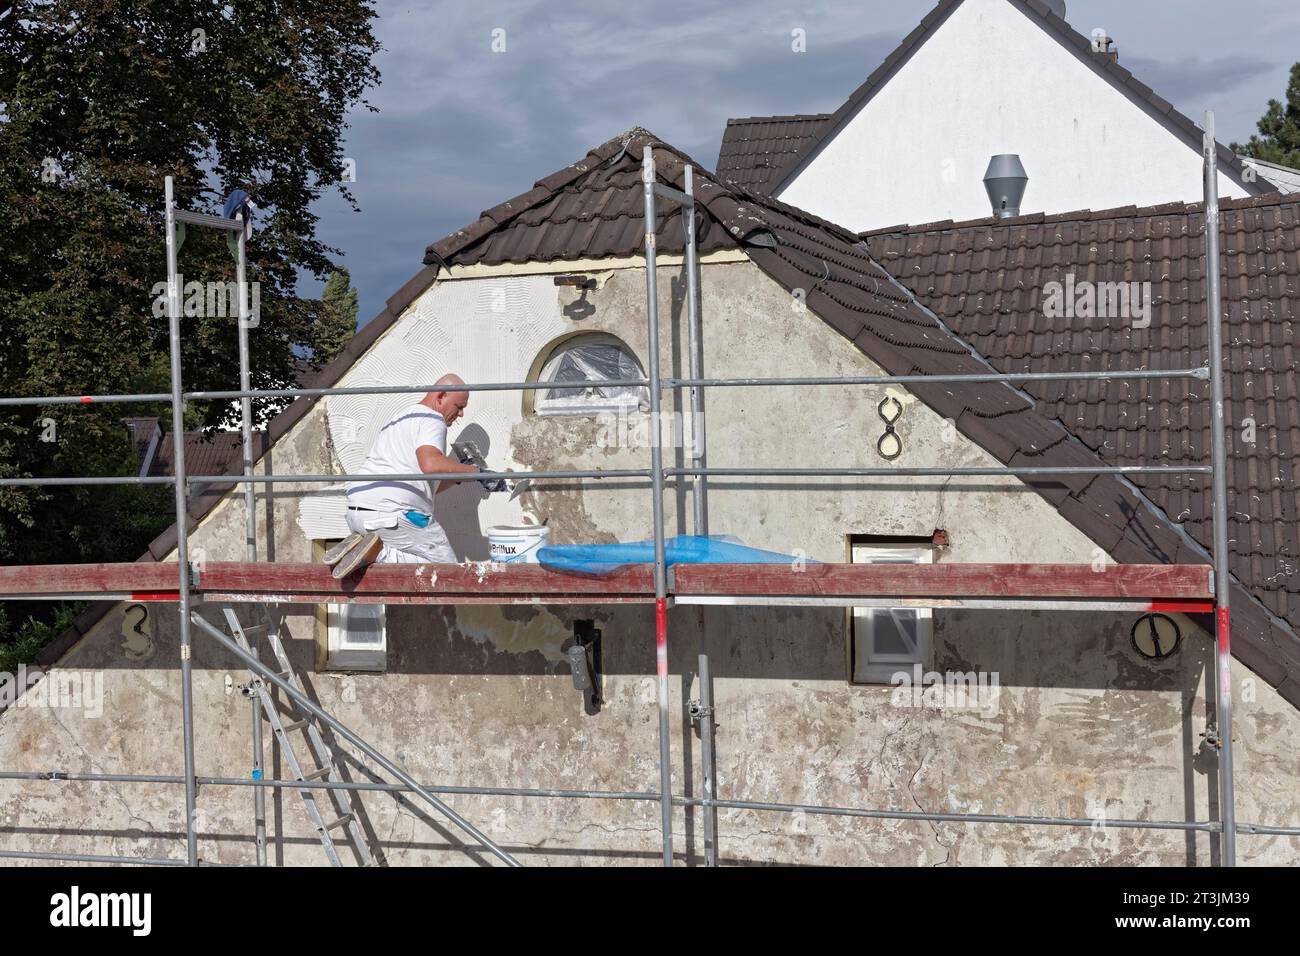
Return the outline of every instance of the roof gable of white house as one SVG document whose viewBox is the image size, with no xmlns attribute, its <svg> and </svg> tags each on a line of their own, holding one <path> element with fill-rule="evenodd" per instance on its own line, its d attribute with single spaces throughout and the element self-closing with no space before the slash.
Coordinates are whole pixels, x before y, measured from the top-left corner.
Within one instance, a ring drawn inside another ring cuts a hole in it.
<svg viewBox="0 0 1300 956">
<path fill-rule="evenodd" d="M 935 19 L 910 46 L 906 40 L 889 72 L 857 92 L 830 120 L 817 141 L 783 172 L 773 196 L 857 231 L 901 223 L 970 219 L 990 215 L 991 207 L 981 180 L 993 154 L 1019 154 L 1029 177 L 1021 212 L 1057 212 L 1202 199 L 1202 146 L 1182 116 L 1140 84 L 1126 83 L 1105 54 L 1071 44 L 1067 26 L 1024 0 L 946 0 Z M 1239 197 L 1273 189 L 1267 183 L 1249 184 L 1231 167 L 1219 175 L 1220 197 Z"/>
</svg>

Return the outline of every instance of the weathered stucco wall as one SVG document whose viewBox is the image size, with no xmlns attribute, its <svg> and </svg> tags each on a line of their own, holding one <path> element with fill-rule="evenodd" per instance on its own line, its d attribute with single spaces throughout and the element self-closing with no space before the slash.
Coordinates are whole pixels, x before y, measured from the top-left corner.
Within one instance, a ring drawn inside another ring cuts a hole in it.
<svg viewBox="0 0 1300 956">
<path fill-rule="evenodd" d="M 843 609 L 680 607 L 669 612 L 674 785 L 678 793 L 700 794 L 699 747 L 683 702 L 697 695 L 696 654 L 708 652 L 715 683 L 719 790 L 726 798 L 890 809 L 1172 820 L 1207 819 L 1215 803 L 1214 763 L 1199 754 L 1213 663 L 1206 637 L 1188 626 L 1182 650 L 1162 662 L 1145 662 L 1129 646 L 1130 614 L 936 611 L 933 670 L 996 673 L 1001 693 L 984 711 L 915 705 L 892 687 L 849 685 Z M 312 609 L 291 609 L 292 649 L 320 703 L 421 779 L 435 784 L 642 791 L 658 787 L 652 612 L 645 608 L 390 608 L 388 672 L 347 675 L 311 671 L 319 637 Z M 925 535 L 944 528 L 952 543 L 935 560 L 1092 562 L 1097 551 L 1042 499 L 1013 481 L 901 479 L 882 481 L 727 479 L 710 486 L 711 529 L 765 547 L 843 561 L 848 534 Z M 1215 858 L 1208 835 L 1175 832 L 888 821 L 721 810 L 721 856 L 727 862 L 902 864 L 1208 864 Z M 150 607 L 146 638 L 123 636 L 141 615 L 122 605 L 65 657 L 61 667 L 104 674 L 104 711 L 20 708 L 0 716 L 0 766 L 10 769 L 181 773 L 175 609 Z M 428 359 L 430 377 L 455 369 L 477 379 L 510 380 L 550 338 L 516 339 L 508 314 L 491 324 L 471 306 L 501 289 L 558 333 L 593 328 L 620 336 L 645 362 L 643 270 L 616 269 L 585 297 L 594 309 L 564 311 L 578 293 L 535 277 L 451 279 L 431 288 L 385 338 L 441 336 L 446 352 Z M 706 415 L 711 466 L 875 464 L 880 389 L 711 390 Z M 716 263 L 703 274 L 706 366 L 710 375 L 870 374 L 880 370 L 749 263 Z M 172 855 L 183 853 L 182 793 L 179 787 L 5 782 L 0 790 L 0 848 Z M 528 864 L 656 863 L 659 858 L 657 803 L 456 795 L 447 801 Z M 650 535 L 648 486 L 610 482 L 540 487 L 524 496 L 517 513 L 469 488 L 440 496 L 439 506 L 462 555 L 481 559 L 482 528 L 525 512 L 550 522 L 556 542 L 628 539 Z M 644 466 L 643 424 L 526 417 L 518 396 L 490 401 L 480 394 L 455 436 L 477 425 L 492 439 L 492 460 L 535 469 Z M 1300 716 L 1246 669 L 1234 667 L 1239 820 L 1271 824 L 1296 824 Z M 194 680 L 199 774 L 245 776 L 249 767 L 249 704 L 237 691 L 247 674 L 196 634 Z M 364 819 L 391 864 L 476 862 L 428 807 L 367 793 Z M 199 791 L 201 854 L 225 862 L 252 861 L 252 791 L 206 786 Z M 929 409 L 896 391 L 904 404 L 901 465 L 995 465 Z M 345 406 L 317 407 L 273 451 L 268 464 L 278 474 L 342 469 L 333 448 Z M 594 619 L 603 630 L 606 706 L 587 717 L 559 653 L 578 619 Z M 273 527 L 271 560 L 310 560 L 299 489 L 280 485 L 271 497 L 259 490 L 259 528 Z M 297 794 L 268 799 L 273 862 L 322 862 Z M 219 505 L 193 539 L 210 559 L 240 558 L 244 514 L 237 494 Z M 685 374 L 685 322 L 674 268 L 661 272 L 664 374 Z M 1294 840 L 1242 835 L 1238 851 L 1246 862 L 1297 863 Z M 678 808 L 674 828 L 678 855 L 702 855 L 701 817 Z M 679 492 L 667 500 L 669 529 L 689 530 L 690 496 Z M 349 376 L 350 384 L 373 373 L 368 355 Z M 286 773 L 272 753 L 268 773 Z"/>
</svg>

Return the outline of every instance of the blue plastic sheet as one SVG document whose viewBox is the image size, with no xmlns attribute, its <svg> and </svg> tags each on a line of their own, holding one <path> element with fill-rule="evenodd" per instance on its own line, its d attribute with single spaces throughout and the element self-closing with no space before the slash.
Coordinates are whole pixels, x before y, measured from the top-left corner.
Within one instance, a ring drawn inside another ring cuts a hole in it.
<svg viewBox="0 0 1300 956">
<path fill-rule="evenodd" d="M 592 575 L 608 574 L 628 565 L 654 563 L 654 544 L 653 540 L 614 544 L 551 545 L 538 550 L 537 558 L 543 566 L 554 571 Z M 665 559 L 668 566 L 685 563 L 789 564 L 799 561 L 815 563 L 799 556 L 749 547 L 730 537 L 683 535 L 665 539 Z"/>
</svg>

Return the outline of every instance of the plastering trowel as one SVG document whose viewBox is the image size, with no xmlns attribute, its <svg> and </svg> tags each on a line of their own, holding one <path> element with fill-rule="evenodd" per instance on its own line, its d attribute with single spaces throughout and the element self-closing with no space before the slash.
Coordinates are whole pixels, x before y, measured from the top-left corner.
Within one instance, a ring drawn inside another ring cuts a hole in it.
<svg viewBox="0 0 1300 956">
<path fill-rule="evenodd" d="M 473 464 L 482 471 L 487 472 L 493 470 L 488 467 L 482 454 L 476 443 L 472 441 L 452 443 L 452 452 L 462 464 Z M 502 479 L 485 479 L 478 482 L 490 493 L 511 490 L 510 500 L 513 500 L 523 493 L 531 483 L 530 479 L 523 479 L 513 482 Z"/>
</svg>

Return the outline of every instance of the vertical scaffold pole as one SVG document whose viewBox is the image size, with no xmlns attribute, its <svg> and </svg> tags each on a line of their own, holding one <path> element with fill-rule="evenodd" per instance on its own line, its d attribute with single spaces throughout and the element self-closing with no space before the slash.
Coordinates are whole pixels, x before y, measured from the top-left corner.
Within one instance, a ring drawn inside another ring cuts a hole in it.
<svg viewBox="0 0 1300 956">
<path fill-rule="evenodd" d="M 240 388 L 244 393 L 251 390 L 249 330 L 252 324 L 248 306 L 247 263 L 246 243 L 248 230 L 246 226 L 238 233 L 237 244 L 238 343 L 240 366 Z M 252 774 L 259 779 L 263 770 L 264 745 L 260 696 L 253 694 L 250 698 L 252 729 Z M 257 866 L 266 866 L 266 793 L 264 787 L 254 787 L 255 821 L 255 852 Z M 245 512 L 246 561 L 257 562 L 255 485 L 251 482 L 244 485 Z M 241 398 L 241 422 L 243 453 L 243 472 L 246 478 L 253 474 L 252 412 L 250 397 Z M 250 680 L 257 681 L 256 675 L 250 675 Z"/>
<path fill-rule="evenodd" d="M 696 238 L 695 208 L 693 202 L 683 205 L 682 212 L 685 228 L 685 262 L 687 274 L 688 366 L 690 378 L 698 380 L 702 377 L 702 338 L 699 290 L 699 271 Z M 706 437 L 703 412 L 703 387 L 689 386 L 689 401 L 691 420 L 690 434 L 692 438 L 691 463 L 694 468 L 705 468 Z M 697 473 L 693 477 L 694 534 L 703 536 L 708 534 L 707 476 Z M 694 200 L 693 166 L 687 165 L 684 171 L 684 192 Z"/>
<path fill-rule="evenodd" d="M 172 436 L 174 447 L 174 479 L 179 585 L 179 609 L 183 752 L 185 793 L 185 818 L 188 864 L 198 866 L 197 837 L 195 829 L 196 793 L 194 757 L 190 614 L 190 570 L 188 557 L 187 498 L 184 439 L 184 403 L 181 371 L 180 298 L 173 177 L 165 178 L 165 206 L 166 250 L 168 274 L 167 303 L 169 326 L 172 402 Z"/>
<path fill-rule="evenodd" d="M 1220 224 L 1217 187 L 1217 149 L 1213 111 L 1206 111 L 1203 148 L 1205 160 L 1205 226 L 1209 365 L 1211 388 L 1211 450 L 1213 513 L 1213 560 L 1216 596 L 1216 716 L 1220 758 L 1219 766 L 1220 814 L 1223 827 L 1221 866 L 1235 866 L 1235 808 L 1232 730 L 1232 685 L 1230 627 L 1230 591 L 1227 510 L 1227 469 L 1222 341 L 1222 301 L 1220 285 L 1219 236 Z"/>
<path fill-rule="evenodd" d="M 698 673 L 701 713 L 699 722 L 701 745 L 701 761 L 703 769 L 702 790 L 706 801 L 716 800 L 716 772 L 714 702 L 708 654 L 701 652 L 698 659 Z M 705 858 L 707 867 L 718 866 L 717 823 L 717 807 L 707 802 L 704 808 Z"/>
<path fill-rule="evenodd" d="M 246 259 L 247 228 L 239 232 L 237 243 L 238 255 L 237 260 L 238 314 L 238 342 L 240 366 L 240 389 L 244 392 L 251 391 L 251 377 L 249 345 L 250 314 L 249 316 Z M 256 504 L 253 483 L 245 483 L 245 518 L 246 554 L 248 562 L 257 562 L 256 528 Z M 241 399 L 241 422 L 243 453 L 243 474 L 247 477 L 252 475 L 253 463 L 251 399 L 246 396 Z"/>
<path fill-rule="evenodd" d="M 664 866 L 672 867 L 672 802 L 669 736 L 669 708 L 666 595 L 667 584 L 664 537 L 661 391 L 659 360 L 660 353 L 657 307 L 655 183 L 656 177 L 652 146 L 646 145 L 643 152 L 642 174 L 644 199 L 647 308 L 649 343 L 649 380 L 651 415 L 652 520 L 654 524 L 656 652 L 659 716 L 659 757 L 663 860 Z"/>
<path fill-rule="evenodd" d="M 255 692 L 249 695 L 252 705 L 251 717 L 252 727 L 253 760 L 252 773 L 253 779 L 262 779 L 264 775 L 263 761 L 264 747 L 262 715 L 260 707 L 260 695 L 256 693 L 256 687 L 249 687 Z M 255 792 L 255 852 L 256 866 L 266 866 L 266 836 L 265 787 L 252 787 Z M 259 682 L 261 678 L 254 674 L 250 674 L 250 682 Z"/>
</svg>

